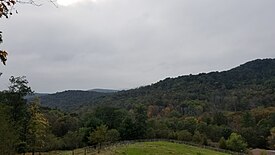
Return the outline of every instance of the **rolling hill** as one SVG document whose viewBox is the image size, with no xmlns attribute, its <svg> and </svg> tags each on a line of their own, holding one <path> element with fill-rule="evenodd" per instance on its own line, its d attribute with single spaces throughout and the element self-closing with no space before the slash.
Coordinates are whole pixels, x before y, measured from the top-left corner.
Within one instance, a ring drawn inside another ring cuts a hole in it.
<svg viewBox="0 0 275 155">
<path fill-rule="evenodd" d="M 105 90 L 108 92 L 104 92 L 104 90 L 101 90 L 101 92 L 93 91 L 72 90 L 66 90 L 68 91 L 59 92 L 52 94 L 41 94 L 37 93 L 32 96 L 25 97 L 30 101 L 32 100 L 36 97 L 39 97 L 41 102 L 41 105 L 44 107 L 55 108 L 65 111 L 69 111 L 73 110 L 86 103 L 90 102 L 90 101 L 103 96 L 107 96 L 111 94 L 113 92 L 111 91 Z"/>
<path fill-rule="evenodd" d="M 102 98 L 96 98 L 95 100 L 91 100 L 86 106 L 104 105 L 131 108 L 136 104 L 142 104 L 155 107 L 159 112 L 167 107 L 174 109 L 184 114 L 189 113 L 201 113 L 204 111 L 224 110 L 229 111 L 239 111 L 251 109 L 261 106 L 266 107 L 275 106 L 275 59 L 258 59 L 246 63 L 227 71 L 206 73 L 201 73 L 197 75 L 190 75 L 180 76 L 176 78 L 167 78 L 154 84 L 130 90 L 118 92 Z"/>
<path fill-rule="evenodd" d="M 195 75 L 190 75 L 180 76 L 176 78 L 167 78 L 154 84 L 130 90 L 125 90 L 113 93 L 101 93 L 90 91 L 68 91 L 40 97 L 45 107 L 46 100 L 50 101 L 47 106 L 56 107 L 73 113 L 60 114 L 61 111 L 48 109 L 44 112 L 52 122 L 52 126 L 58 129 L 60 124 L 68 123 L 64 125 L 68 127 L 74 126 L 72 120 L 81 120 L 83 127 L 90 131 L 101 124 L 105 124 L 108 128 L 118 130 L 122 139 L 126 140 L 133 139 L 139 139 L 141 136 L 147 138 L 163 138 L 193 141 L 200 144 L 210 145 L 216 147 L 218 142 L 223 138 L 227 141 L 230 140 L 231 135 L 236 136 L 241 135 L 240 139 L 244 138 L 241 147 L 243 148 L 237 149 L 229 145 L 227 149 L 242 152 L 247 146 L 253 148 L 266 148 L 274 146 L 269 141 L 271 131 L 275 123 L 275 59 L 258 59 L 246 63 L 227 71 L 206 73 L 202 73 Z M 187 140 L 181 137 L 189 137 Z"/>
<path fill-rule="evenodd" d="M 193 113 L 193 115 L 207 111 L 223 110 L 224 111 L 239 111 L 251 109 L 261 106 L 262 107 L 266 107 L 275 106 L 275 59 L 258 59 L 246 63 L 227 71 L 218 72 L 202 73 L 195 75 L 186 75 L 173 78 L 167 78 L 151 85 L 140 87 L 135 89 L 119 91 L 113 90 L 98 89 L 86 91 L 72 90 L 45 95 L 46 94 L 40 95 L 42 106 L 61 109 L 62 110 L 69 111 L 78 109 L 81 111 L 88 109 L 91 107 L 102 105 L 120 107 L 130 109 L 136 104 L 143 104 L 147 106 L 150 106 L 160 112 L 168 107 L 178 111 L 183 114 Z"/>
</svg>

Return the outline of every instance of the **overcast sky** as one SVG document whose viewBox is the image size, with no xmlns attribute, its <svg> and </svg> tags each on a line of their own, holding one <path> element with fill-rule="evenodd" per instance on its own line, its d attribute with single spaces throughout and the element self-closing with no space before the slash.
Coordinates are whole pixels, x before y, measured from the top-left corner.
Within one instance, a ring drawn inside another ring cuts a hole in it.
<svg viewBox="0 0 275 155">
<path fill-rule="evenodd" d="M 37 92 L 53 92 L 71 89 L 85 89 L 100 88 L 127 89 L 147 85 L 169 77 L 215 71 L 221 71 L 230 69 L 248 61 L 260 58 L 275 58 L 275 0 L 70 0 L 73 5 L 55 7 L 51 4 L 46 2 L 40 7 L 18 4 L 16 7 L 19 13 L 14 15 L 9 19 L 0 19 L 0 28 L 3 32 L 4 43 L 0 45 L 0 48 L 9 51 L 7 66 L 0 65 L 0 71 L 4 73 L 0 79 L 0 90 L 6 89 L 8 85 L 8 77 L 13 76 L 26 76 L 33 90 Z M 67 0 L 59 0 L 60 4 Z"/>
</svg>

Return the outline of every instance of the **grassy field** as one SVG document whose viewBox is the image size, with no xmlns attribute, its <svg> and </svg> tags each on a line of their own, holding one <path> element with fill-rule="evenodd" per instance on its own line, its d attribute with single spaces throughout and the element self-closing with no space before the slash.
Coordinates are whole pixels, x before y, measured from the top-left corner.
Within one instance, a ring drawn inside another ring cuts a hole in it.
<svg viewBox="0 0 275 155">
<path fill-rule="evenodd" d="M 206 149 L 190 146 L 182 144 L 173 143 L 167 142 L 143 142 L 141 143 L 137 143 L 122 147 L 115 148 L 117 149 L 112 152 L 116 155 L 226 155 L 226 153 L 222 153 Z"/>
<path fill-rule="evenodd" d="M 98 154 L 97 151 L 88 151 L 87 150 L 86 155 L 228 155 L 229 154 L 214 151 L 197 147 L 182 144 L 167 142 L 138 142 L 140 143 L 136 143 L 127 145 L 123 145 L 115 147 L 110 147 L 104 150 L 103 150 Z M 77 149 L 73 151 L 56 151 L 44 153 L 41 153 L 41 155 L 84 155 L 84 149 Z M 25 154 L 28 155 L 32 155 L 30 154 Z"/>
</svg>

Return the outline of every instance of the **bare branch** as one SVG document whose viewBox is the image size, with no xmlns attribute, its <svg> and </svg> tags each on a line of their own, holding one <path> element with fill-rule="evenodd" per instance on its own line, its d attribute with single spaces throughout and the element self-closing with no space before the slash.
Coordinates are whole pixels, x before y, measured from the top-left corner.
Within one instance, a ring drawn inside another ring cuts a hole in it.
<svg viewBox="0 0 275 155">
<path fill-rule="evenodd" d="M 39 4 L 37 3 L 33 0 L 16 0 L 17 3 L 24 4 L 30 4 L 36 6 L 40 6 L 43 4 Z"/>
<path fill-rule="evenodd" d="M 52 3 L 57 9 L 58 7 L 57 3 L 56 5 L 56 0 L 49 0 L 51 4 Z"/>
</svg>

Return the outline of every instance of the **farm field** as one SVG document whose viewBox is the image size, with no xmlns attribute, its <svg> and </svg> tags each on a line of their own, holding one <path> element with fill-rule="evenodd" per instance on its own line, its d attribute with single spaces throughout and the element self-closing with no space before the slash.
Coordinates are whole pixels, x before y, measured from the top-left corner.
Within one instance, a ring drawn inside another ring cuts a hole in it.
<svg viewBox="0 0 275 155">
<path fill-rule="evenodd" d="M 229 155 L 228 154 L 207 149 L 182 144 L 167 142 L 140 142 L 132 144 L 118 146 L 116 147 L 111 147 L 101 151 L 100 152 L 99 154 L 95 150 L 91 152 L 89 151 L 86 152 L 86 155 L 225 155 Z M 84 155 L 84 149 L 77 149 L 73 151 L 54 151 L 46 153 L 41 153 L 41 155 Z M 29 153 L 25 155 L 31 155 L 31 153 Z"/>
<path fill-rule="evenodd" d="M 226 153 L 223 153 L 210 150 L 192 146 L 182 144 L 167 142 L 144 142 L 140 143 L 137 143 L 129 145 L 125 147 L 123 147 L 117 148 L 114 152 L 115 155 L 140 155 L 144 154 L 149 155 L 226 155 Z"/>
</svg>

